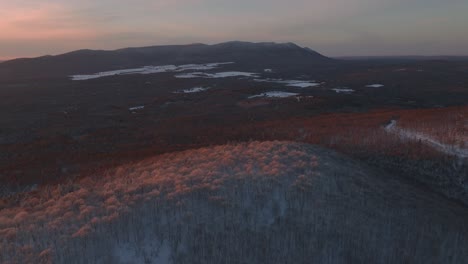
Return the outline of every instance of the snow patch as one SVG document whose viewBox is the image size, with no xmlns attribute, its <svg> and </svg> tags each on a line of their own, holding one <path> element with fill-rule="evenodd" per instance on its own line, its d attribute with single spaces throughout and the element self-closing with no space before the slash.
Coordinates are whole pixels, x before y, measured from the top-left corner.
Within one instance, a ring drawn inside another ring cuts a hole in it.
<svg viewBox="0 0 468 264">
<path fill-rule="evenodd" d="M 347 88 L 336 88 L 331 90 L 335 91 L 337 93 L 345 93 L 347 94 L 355 92 L 355 90 Z"/>
<path fill-rule="evenodd" d="M 220 78 L 235 77 L 239 76 L 246 77 L 254 77 L 258 75 L 255 73 L 243 72 L 233 71 L 231 72 L 221 72 L 213 74 L 209 74 L 209 77 L 212 78 Z"/>
<path fill-rule="evenodd" d="M 203 78 L 203 77 L 205 73 L 201 72 L 194 72 L 190 73 L 182 74 L 175 75 L 176 78 Z"/>
<path fill-rule="evenodd" d="M 372 84 L 370 85 L 366 85 L 367 88 L 380 88 L 385 86 L 382 84 Z"/>
<path fill-rule="evenodd" d="M 303 88 L 314 87 L 321 85 L 319 83 L 309 82 L 291 82 L 287 84 L 287 86 Z"/>
<path fill-rule="evenodd" d="M 145 66 L 137 68 L 109 71 L 101 72 L 93 74 L 85 75 L 70 75 L 71 80 L 78 81 L 88 80 L 93 79 L 118 75 L 143 74 L 165 73 L 170 72 L 179 72 L 191 70 L 210 70 L 215 69 L 222 65 L 231 64 L 234 62 L 224 62 L 220 63 L 194 64 L 179 65 L 181 66 L 172 65 L 152 66 Z"/>
<path fill-rule="evenodd" d="M 392 121 L 383 128 L 389 133 L 395 134 L 402 138 L 416 141 L 420 141 L 425 144 L 435 149 L 440 152 L 450 155 L 455 156 L 462 158 L 468 158 L 468 149 L 452 145 L 442 143 L 431 137 L 427 135 L 407 130 L 397 127 L 397 120 L 390 120 Z"/>
<path fill-rule="evenodd" d="M 232 64 L 235 62 L 225 62 L 221 63 L 217 63 L 199 64 L 191 64 L 181 65 L 180 64 L 179 69 L 175 70 L 178 72 L 182 71 L 195 70 L 201 71 L 202 70 L 210 70 L 215 69 L 222 65 Z"/>
<path fill-rule="evenodd" d="M 145 106 L 137 106 L 133 107 L 131 107 L 130 106 L 129 111 L 132 111 L 141 110 L 145 108 Z"/>
<path fill-rule="evenodd" d="M 286 86 L 304 88 L 320 86 L 320 83 L 318 83 L 314 81 L 294 80 L 273 79 L 268 78 L 266 79 L 254 79 L 255 82 L 268 82 L 272 83 L 285 84 Z"/>
<path fill-rule="evenodd" d="M 313 96 L 296 96 L 296 100 L 299 102 L 303 101 L 302 100 L 312 99 L 315 97 Z"/>
<path fill-rule="evenodd" d="M 196 93 L 205 91 L 209 89 L 210 88 L 200 87 L 195 87 L 193 88 L 181 90 L 174 92 L 175 93 Z"/>
<path fill-rule="evenodd" d="M 263 93 L 256 95 L 254 95 L 247 98 L 251 99 L 261 97 L 278 98 L 284 98 L 291 97 L 299 95 L 298 93 L 294 93 L 278 91 L 271 91 Z"/>
<path fill-rule="evenodd" d="M 239 77 L 257 77 L 257 73 L 244 72 L 234 71 L 230 71 L 228 72 L 208 73 L 200 72 L 196 72 L 184 74 L 180 74 L 174 76 L 177 78 L 218 78 Z"/>
<path fill-rule="evenodd" d="M 157 239 L 150 239 L 146 238 L 142 243 L 137 243 L 141 245 L 137 245 L 133 243 L 128 243 L 118 244 L 114 245 L 113 255 L 119 260 L 119 263 L 140 263 L 163 264 L 171 264 L 171 249 L 167 242 L 164 243 Z"/>
</svg>

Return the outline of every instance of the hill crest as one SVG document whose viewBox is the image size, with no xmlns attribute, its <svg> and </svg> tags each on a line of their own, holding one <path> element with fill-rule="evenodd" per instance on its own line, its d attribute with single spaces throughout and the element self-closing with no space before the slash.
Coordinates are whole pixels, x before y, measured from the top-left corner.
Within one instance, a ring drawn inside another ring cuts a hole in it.
<svg viewBox="0 0 468 264">
<path fill-rule="evenodd" d="M 312 65 L 330 63 L 335 61 L 308 48 L 303 48 L 293 43 L 285 43 L 263 42 L 258 43 L 234 41 L 210 45 L 204 44 L 173 45 L 138 47 L 133 47 L 114 50 L 96 50 L 84 49 L 53 56 L 49 55 L 35 58 L 22 58 L 3 62 L 0 66 L 0 81 L 12 79 L 59 78 L 74 74 L 82 74 L 114 70 L 151 65 L 174 65 L 197 63 L 207 63 L 227 61 L 231 61 L 243 67 L 271 67 L 275 65 L 284 67 Z"/>
</svg>

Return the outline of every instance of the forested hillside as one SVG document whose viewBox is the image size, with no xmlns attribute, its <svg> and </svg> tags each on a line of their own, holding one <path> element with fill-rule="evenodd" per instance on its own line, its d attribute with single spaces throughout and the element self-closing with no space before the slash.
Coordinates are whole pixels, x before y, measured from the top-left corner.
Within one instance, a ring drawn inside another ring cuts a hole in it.
<svg viewBox="0 0 468 264">
<path fill-rule="evenodd" d="M 274 141 L 234 144 L 172 153 L 121 166 L 99 175 L 93 175 L 65 184 L 42 187 L 34 193 L 18 199 L 0 212 L 0 262 L 5 263 L 339 263 L 461 263 L 468 258 L 468 227 L 466 210 L 457 204 L 408 184 L 401 179 L 369 168 L 334 152 L 306 144 Z"/>
</svg>

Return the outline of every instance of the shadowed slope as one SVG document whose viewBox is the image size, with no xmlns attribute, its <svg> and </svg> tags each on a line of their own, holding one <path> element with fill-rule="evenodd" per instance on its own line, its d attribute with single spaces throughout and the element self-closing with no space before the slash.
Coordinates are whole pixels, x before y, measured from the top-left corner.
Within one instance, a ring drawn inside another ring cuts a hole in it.
<svg viewBox="0 0 468 264">
<path fill-rule="evenodd" d="M 74 74 L 83 74 L 145 66 L 150 65 L 156 66 L 169 64 L 208 63 L 226 61 L 234 62 L 238 65 L 244 67 L 254 66 L 263 67 L 277 65 L 290 66 L 307 66 L 332 62 L 334 61 L 312 50 L 303 48 L 291 43 L 261 43 L 239 42 L 235 41 L 212 45 L 198 44 L 142 47 L 138 48 L 128 48 L 111 51 L 97 50 L 80 50 L 56 56 L 45 56 L 36 58 L 16 59 L 2 63 L 0 67 L 0 81 L 16 79 L 63 77 Z"/>
<path fill-rule="evenodd" d="M 108 172 L 65 185 L 45 188 L 0 211 L 0 263 L 36 263 L 40 261 L 58 263 L 205 263 L 459 263 L 468 257 L 468 240 L 467 209 L 408 185 L 393 177 L 381 173 L 327 150 L 304 144 L 285 142 L 253 142 L 244 144 L 220 146 L 167 154 L 120 167 Z"/>
</svg>

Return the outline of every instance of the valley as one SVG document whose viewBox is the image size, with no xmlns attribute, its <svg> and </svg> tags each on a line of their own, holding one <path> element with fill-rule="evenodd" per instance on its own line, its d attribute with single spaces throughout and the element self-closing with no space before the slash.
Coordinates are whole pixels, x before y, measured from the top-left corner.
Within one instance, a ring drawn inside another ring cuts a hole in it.
<svg viewBox="0 0 468 264">
<path fill-rule="evenodd" d="M 418 263 L 439 262 L 459 263 L 466 258 L 468 189 L 467 135 L 468 131 L 468 60 L 369 59 L 332 59 L 293 44 L 229 42 L 213 45 L 164 46 L 105 51 L 82 50 L 61 55 L 9 61 L 0 64 L 0 247 L 0 263 L 33 263 L 34 259 L 63 263 L 131 263 L 133 258 L 143 263 L 221 263 L 224 256 L 230 256 L 226 263 L 306 263 L 312 259 L 319 263 L 386 263 L 405 262 Z M 96 247 L 108 257 L 96 253 Z"/>
</svg>

